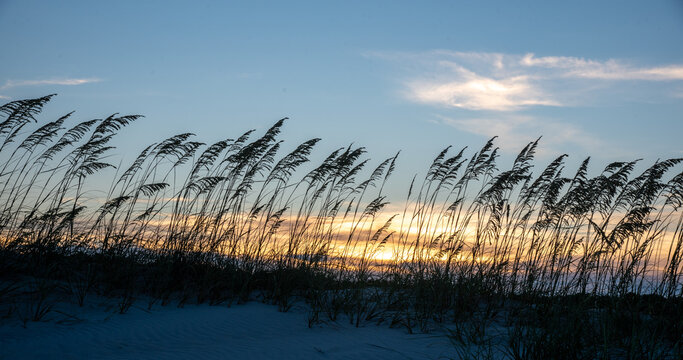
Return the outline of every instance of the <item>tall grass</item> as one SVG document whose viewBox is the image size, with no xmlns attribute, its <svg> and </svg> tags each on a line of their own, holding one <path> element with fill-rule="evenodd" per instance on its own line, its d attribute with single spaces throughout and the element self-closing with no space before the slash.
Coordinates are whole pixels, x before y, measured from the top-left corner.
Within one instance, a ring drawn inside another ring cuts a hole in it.
<svg viewBox="0 0 683 360">
<path fill-rule="evenodd" d="M 285 118 L 259 136 L 252 131 L 208 145 L 195 141 L 192 133 L 183 133 L 150 144 L 126 167 L 111 164 L 112 139 L 141 116 L 113 116 L 70 124 L 72 113 L 40 126 L 35 118 L 53 96 L 11 102 L 0 106 L 0 246 L 3 280 L 0 301 L 27 297 L 20 284 L 24 275 L 46 282 L 66 283 L 79 305 L 92 291 L 118 297 L 123 313 L 140 294 L 163 303 L 173 300 L 219 303 L 245 300 L 257 295 L 287 311 L 298 298 L 311 304 L 310 323 L 344 316 L 357 325 L 372 320 L 423 332 L 439 324 L 458 323 L 456 339 L 482 340 L 491 324 L 503 317 L 510 331 L 504 353 L 513 358 L 580 358 L 639 357 L 645 354 L 680 355 L 683 342 L 682 306 L 683 178 L 678 159 L 660 160 L 636 174 L 639 161 L 613 162 L 591 178 L 587 158 L 574 174 L 564 175 L 565 154 L 534 174 L 533 161 L 539 140 L 525 146 L 509 168 L 499 169 L 495 137 L 473 154 L 446 148 L 434 158 L 423 179 L 413 178 L 401 212 L 389 213 L 385 187 L 395 169 L 399 153 L 371 168 L 363 147 L 350 146 L 333 151 L 318 164 L 307 164 L 319 139 L 311 139 L 282 155 L 280 134 Z M 96 201 L 88 195 L 97 173 L 112 175 L 104 200 Z M 43 285 L 33 319 L 50 311 Z"/>
</svg>

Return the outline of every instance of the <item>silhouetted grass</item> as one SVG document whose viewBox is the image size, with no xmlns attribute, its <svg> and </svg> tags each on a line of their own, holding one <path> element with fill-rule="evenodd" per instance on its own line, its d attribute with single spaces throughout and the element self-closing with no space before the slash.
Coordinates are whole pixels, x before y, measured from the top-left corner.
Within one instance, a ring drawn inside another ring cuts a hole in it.
<svg viewBox="0 0 683 360">
<path fill-rule="evenodd" d="M 195 141 L 190 133 L 179 134 L 147 146 L 130 165 L 116 167 L 110 163 L 111 139 L 141 116 L 113 116 L 67 125 L 71 114 L 37 127 L 36 117 L 53 96 L 10 102 L 0 107 L 0 281 L 0 303 L 7 304 L 7 315 L 37 321 L 51 311 L 51 294 L 66 293 L 81 306 L 92 292 L 118 299 L 118 311 L 125 312 L 137 298 L 151 299 L 149 305 L 174 301 L 219 304 L 261 299 L 287 311 L 296 300 L 310 304 L 309 323 L 345 318 L 357 326 L 371 320 L 416 331 L 429 331 L 439 326 L 447 326 L 462 358 L 485 358 L 500 355 L 515 359 L 674 358 L 683 355 L 683 290 L 681 257 L 683 249 L 683 174 L 678 166 L 682 159 L 661 160 L 635 175 L 637 161 L 610 163 L 598 176 L 588 177 L 589 158 L 571 176 L 564 175 L 564 154 L 534 175 L 532 163 L 538 140 L 524 147 L 509 169 L 500 171 L 493 139 L 471 155 L 446 148 L 432 161 L 423 179 L 414 178 L 405 198 L 405 210 L 393 215 L 385 211 L 390 200 L 384 189 L 396 167 L 398 153 L 369 170 L 364 148 L 351 146 L 336 150 L 304 172 L 318 139 L 310 139 L 282 156 L 280 134 L 283 118 L 259 137 L 252 132 L 208 145 Z M 103 201 L 96 202 L 88 196 L 94 174 L 114 174 Z M 392 252 L 390 260 L 376 255 Z"/>
</svg>

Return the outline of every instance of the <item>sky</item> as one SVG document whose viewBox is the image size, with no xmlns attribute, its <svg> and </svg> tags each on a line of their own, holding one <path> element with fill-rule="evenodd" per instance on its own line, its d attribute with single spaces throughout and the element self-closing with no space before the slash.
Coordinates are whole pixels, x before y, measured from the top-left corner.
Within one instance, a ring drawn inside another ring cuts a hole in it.
<svg viewBox="0 0 683 360">
<path fill-rule="evenodd" d="M 114 113 L 146 115 L 144 120 L 125 129 L 116 150 L 124 156 L 133 156 L 146 145 L 177 133 L 191 131 L 204 143 L 235 137 L 252 128 L 263 131 L 282 117 L 290 117 L 283 130 L 286 150 L 309 138 L 320 137 L 319 156 L 351 143 L 368 148 L 368 156 L 377 163 L 401 150 L 396 187 L 404 187 L 414 173 L 424 173 L 434 156 L 445 146 L 478 148 L 491 136 L 499 136 L 503 167 L 527 142 L 543 135 L 537 160 L 540 167 L 562 153 L 569 154 L 568 167 L 575 166 L 590 154 L 596 171 L 613 161 L 641 158 L 650 163 L 658 158 L 683 157 L 683 1 L 428 1 L 414 2 L 392 1 L 181 2 L 167 1 L 0 1 L 0 102 L 58 93 L 41 118 L 46 122 L 75 109 L 75 120 L 97 119 Z"/>
</svg>

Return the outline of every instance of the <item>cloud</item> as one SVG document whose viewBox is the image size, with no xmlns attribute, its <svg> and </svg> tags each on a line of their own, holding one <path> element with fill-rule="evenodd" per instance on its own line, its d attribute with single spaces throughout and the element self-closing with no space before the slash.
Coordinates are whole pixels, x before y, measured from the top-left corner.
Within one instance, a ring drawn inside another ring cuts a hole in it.
<svg viewBox="0 0 683 360">
<path fill-rule="evenodd" d="M 0 87 L 0 90 L 3 90 L 16 87 L 27 86 L 57 85 L 63 85 L 67 86 L 80 85 L 84 84 L 98 82 L 102 79 L 94 78 L 56 78 L 54 79 L 32 80 L 7 80 L 4 85 Z"/>
<path fill-rule="evenodd" d="M 526 144 L 535 140 L 538 136 L 542 136 L 542 144 L 539 148 L 539 155 L 549 154 L 554 155 L 562 153 L 561 149 L 569 147 L 578 147 L 591 152 L 598 151 L 609 151 L 609 147 L 605 145 L 604 141 L 575 125 L 548 119 L 540 119 L 529 115 L 509 115 L 493 117 L 482 117 L 462 119 L 443 116 L 437 116 L 440 122 L 445 125 L 451 126 L 459 130 L 489 138 L 498 135 L 497 143 L 503 151 L 513 153 L 520 150 Z"/>
<path fill-rule="evenodd" d="M 626 142 L 615 140 L 615 134 L 600 127 L 583 127 L 573 117 L 584 112 L 565 109 L 569 107 L 608 107 L 641 102 L 652 103 L 679 102 L 683 95 L 683 64 L 637 64 L 621 59 L 593 59 L 565 56 L 538 56 L 532 53 L 512 54 L 489 52 L 459 52 L 443 50 L 425 52 L 367 52 L 364 56 L 383 61 L 393 73 L 401 89 L 400 94 L 410 101 L 437 107 L 436 123 L 453 127 L 461 131 L 488 138 L 498 135 L 497 143 L 504 152 L 516 152 L 529 142 L 543 135 L 539 152 L 545 155 L 552 155 L 579 150 L 612 158 L 634 155 Z"/>
<path fill-rule="evenodd" d="M 417 80 L 408 83 L 409 95 L 413 100 L 424 103 L 428 103 L 475 110 L 494 110 L 501 111 L 514 110 L 524 107 L 535 105 L 560 106 L 559 102 L 541 91 L 538 87 L 531 83 L 527 76 L 514 76 L 498 79 L 478 75 L 463 68 L 456 72 L 457 76 L 448 81 L 440 82 Z"/>
<path fill-rule="evenodd" d="M 683 65 L 674 65 L 650 67 L 634 67 L 613 59 L 604 62 L 588 60 L 582 58 L 570 57 L 557 57 L 553 56 L 543 57 L 537 57 L 533 54 L 525 54 L 520 62 L 521 65 L 531 68 L 535 68 L 559 69 L 558 76 L 592 79 L 615 80 L 671 81 L 678 80 L 683 80 Z"/>
<path fill-rule="evenodd" d="M 570 106 L 595 102 L 610 96 L 609 88 L 616 86 L 615 82 L 626 81 L 671 82 L 680 83 L 683 79 L 683 65 L 678 64 L 651 66 L 636 66 L 618 59 L 599 60 L 562 56 L 548 56 L 538 57 L 532 53 L 522 54 L 511 54 L 480 52 L 458 52 L 438 50 L 424 53 L 369 53 L 365 55 L 399 63 L 407 74 L 403 75 L 404 96 L 413 102 L 470 110 L 517 111 L 532 107 L 545 106 Z M 638 92 L 637 87 L 630 87 L 629 91 Z M 669 92 L 664 95 L 670 97 L 674 94 Z"/>
</svg>

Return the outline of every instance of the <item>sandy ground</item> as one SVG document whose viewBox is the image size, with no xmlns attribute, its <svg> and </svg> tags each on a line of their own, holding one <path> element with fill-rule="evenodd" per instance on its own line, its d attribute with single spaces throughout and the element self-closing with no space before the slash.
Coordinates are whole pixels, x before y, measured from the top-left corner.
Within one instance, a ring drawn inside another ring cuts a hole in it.
<svg viewBox="0 0 683 360">
<path fill-rule="evenodd" d="M 18 320 L 0 320 L 0 359 L 442 359 L 455 357 L 453 346 L 443 334 L 409 334 L 403 329 L 391 329 L 386 326 L 366 325 L 357 329 L 344 320 L 308 328 L 305 310 L 296 308 L 286 313 L 278 312 L 276 307 L 254 302 L 243 305 L 228 306 L 188 305 L 183 308 L 172 306 L 157 306 L 150 311 L 135 306 L 122 315 L 100 307 L 73 308 L 71 313 L 54 311 L 46 321 L 26 323 L 26 327 Z"/>
</svg>

